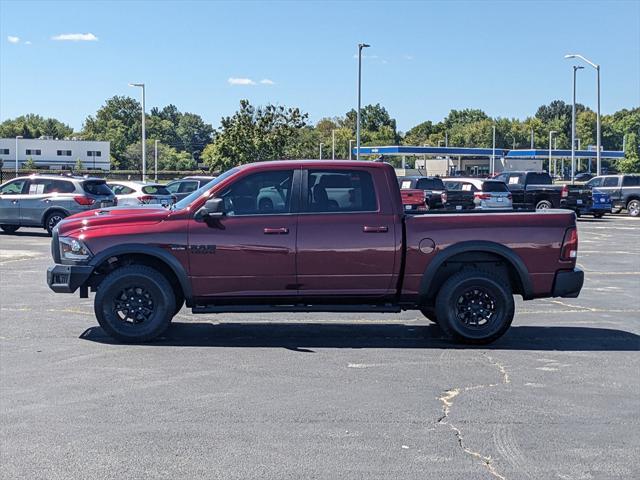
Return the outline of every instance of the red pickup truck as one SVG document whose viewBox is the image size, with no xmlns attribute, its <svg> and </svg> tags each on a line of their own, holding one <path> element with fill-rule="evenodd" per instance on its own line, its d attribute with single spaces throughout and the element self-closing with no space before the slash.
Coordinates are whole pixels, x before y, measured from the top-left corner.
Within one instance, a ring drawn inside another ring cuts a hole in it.
<svg viewBox="0 0 640 480">
<path fill-rule="evenodd" d="M 394 312 L 419 310 L 455 340 L 470 343 L 489 343 L 504 334 L 514 318 L 514 293 L 526 300 L 550 296 L 577 297 L 583 284 L 583 272 L 575 268 L 578 243 L 574 212 L 556 209 L 543 212 L 454 213 L 405 215 L 395 172 L 389 164 L 345 161 L 274 161 L 246 165 L 229 170 L 168 209 L 160 208 L 113 208 L 91 211 L 66 218 L 53 232 L 52 253 L 55 263 L 47 272 L 47 281 L 52 291 L 71 293 L 79 289 L 82 298 L 95 291 L 95 313 L 100 326 L 116 339 L 129 342 L 148 341 L 162 334 L 185 302 L 196 313 L 249 312 Z"/>
</svg>

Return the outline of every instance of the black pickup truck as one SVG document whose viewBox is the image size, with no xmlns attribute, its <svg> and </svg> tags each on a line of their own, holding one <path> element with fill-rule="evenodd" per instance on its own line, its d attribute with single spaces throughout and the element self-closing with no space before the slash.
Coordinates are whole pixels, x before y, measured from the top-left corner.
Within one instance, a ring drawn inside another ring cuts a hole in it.
<svg viewBox="0 0 640 480">
<path fill-rule="evenodd" d="M 591 186 L 570 184 L 558 185 L 553 184 L 551 176 L 545 172 L 507 171 L 496 176 L 495 179 L 506 183 L 513 196 L 513 209 L 532 209 L 541 210 L 555 208 L 559 208 L 572 210 L 579 216 L 581 211 L 585 211 L 591 208 L 592 202 Z"/>
<path fill-rule="evenodd" d="M 435 177 L 407 176 L 403 177 L 399 177 L 398 182 L 401 189 L 410 189 L 423 190 L 425 195 L 426 208 L 429 210 L 446 208 L 447 200 L 447 191 L 442 179 Z"/>
<path fill-rule="evenodd" d="M 612 201 L 614 213 L 618 213 L 623 209 L 627 209 L 629 215 L 635 217 L 640 216 L 640 175 L 636 174 L 630 175 L 608 175 L 595 177 L 585 184 L 592 188 L 608 194 Z"/>
</svg>

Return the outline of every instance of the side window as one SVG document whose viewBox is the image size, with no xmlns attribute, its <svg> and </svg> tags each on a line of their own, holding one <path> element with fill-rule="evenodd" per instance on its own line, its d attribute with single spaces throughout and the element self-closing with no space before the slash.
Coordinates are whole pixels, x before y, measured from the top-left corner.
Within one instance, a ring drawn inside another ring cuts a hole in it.
<svg viewBox="0 0 640 480">
<path fill-rule="evenodd" d="M 23 179 L 19 180 L 15 180 L 11 182 L 4 185 L 0 191 L 0 194 L 13 195 L 22 194 L 25 187 L 27 181 Z"/>
<path fill-rule="evenodd" d="M 640 186 L 640 176 L 624 176 L 623 179 L 622 185 L 623 187 L 636 186 Z"/>
<path fill-rule="evenodd" d="M 115 195 L 120 195 L 122 190 L 123 186 L 118 184 L 108 184 L 108 186 L 112 191 Z"/>
<path fill-rule="evenodd" d="M 523 175 L 519 174 L 510 174 L 508 180 L 508 184 L 510 185 L 514 185 L 523 184 Z"/>
<path fill-rule="evenodd" d="M 252 174 L 233 183 L 221 196 L 224 202 L 225 210 L 228 215 L 236 215 L 282 214 L 291 212 L 291 193 L 293 174 L 293 169 L 283 171 L 269 171 Z"/>
<path fill-rule="evenodd" d="M 43 193 L 71 193 L 75 191 L 75 187 L 72 182 L 67 181 L 63 180 L 51 180 L 45 185 Z"/>
<path fill-rule="evenodd" d="M 177 193 L 181 182 L 173 182 L 171 183 L 166 185 L 166 189 L 171 193 Z"/>
<path fill-rule="evenodd" d="M 369 212 L 377 210 L 376 194 L 370 172 L 359 170 L 309 170 L 306 212 Z"/>
<path fill-rule="evenodd" d="M 603 187 L 617 187 L 618 185 L 618 177 L 613 176 L 615 177 L 605 177 L 603 183 Z"/>
<path fill-rule="evenodd" d="M 602 186 L 603 177 L 596 177 L 592 179 L 585 185 L 592 187 L 593 188 Z"/>
<path fill-rule="evenodd" d="M 178 190 L 179 193 L 189 193 L 194 191 L 198 189 L 198 182 L 194 181 L 186 181 L 180 183 Z"/>
</svg>

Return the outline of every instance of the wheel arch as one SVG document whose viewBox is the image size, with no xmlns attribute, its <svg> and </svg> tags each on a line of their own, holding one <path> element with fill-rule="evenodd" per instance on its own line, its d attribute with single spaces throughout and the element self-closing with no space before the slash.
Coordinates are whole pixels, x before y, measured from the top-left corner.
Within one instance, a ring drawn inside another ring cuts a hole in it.
<svg viewBox="0 0 640 480">
<path fill-rule="evenodd" d="M 70 213 L 67 209 L 63 207 L 58 205 L 54 205 L 49 207 L 44 210 L 41 216 L 40 221 L 40 225 L 44 226 L 46 229 L 46 220 L 49 215 L 55 212 L 61 212 L 65 217 L 70 215 Z"/>
<path fill-rule="evenodd" d="M 525 264 L 518 254 L 504 245 L 488 241 L 468 241 L 455 244 L 439 252 L 429 264 L 423 275 L 420 286 L 420 304 L 429 304 L 433 302 L 441 285 L 448 276 L 470 265 L 485 264 L 501 264 L 514 293 L 520 294 L 526 300 L 533 298 L 533 289 L 529 273 Z"/>
<path fill-rule="evenodd" d="M 131 264 L 139 264 L 148 266 L 154 268 L 167 276 L 174 289 L 178 287 L 186 302 L 189 307 L 193 305 L 193 296 L 190 281 L 186 271 L 180 262 L 172 255 L 160 247 L 156 246 L 141 244 L 123 244 L 105 250 L 97 254 L 93 257 L 89 263 L 94 268 L 97 273 L 111 271 L 119 266 Z"/>
</svg>

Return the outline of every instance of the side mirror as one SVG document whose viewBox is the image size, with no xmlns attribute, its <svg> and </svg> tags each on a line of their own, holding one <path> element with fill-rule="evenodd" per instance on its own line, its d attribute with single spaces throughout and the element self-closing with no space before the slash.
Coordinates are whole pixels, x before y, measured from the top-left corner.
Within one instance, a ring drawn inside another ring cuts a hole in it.
<svg viewBox="0 0 640 480">
<path fill-rule="evenodd" d="M 223 199 L 219 198 L 212 198 L 205 202 L 204 206 L 202 207 L 195 213 L 194 218 L 197 220 L 203 220 L 207 218 L 218 218 L 224 216 L 224 206 Z"/>
</svg>

